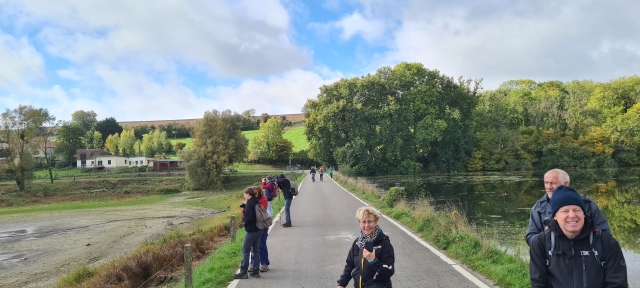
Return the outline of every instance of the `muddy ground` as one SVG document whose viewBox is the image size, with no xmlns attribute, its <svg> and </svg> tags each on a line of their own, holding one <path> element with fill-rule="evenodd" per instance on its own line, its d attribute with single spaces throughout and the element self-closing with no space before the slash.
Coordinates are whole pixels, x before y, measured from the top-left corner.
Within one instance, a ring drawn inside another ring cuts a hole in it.
<svg viewBox="0 0 640 288">
<path fill-rule="evenodd" d="M 186 196 L 179 196 L 157 204 L 109 208 L 87 209 L 67 211 L 21 214 L 0 217 L 0 287 L 48 287 L 55 284 L 60 276 L 72 272 L 85 265 L 93 266 L 104 263 L 124 254 L 131 252 L 146 242 L 155 240 L 172 229 L 189 227 L 195 218 L 214 216 L 214 211 L 185 206 L 185 202 L 194 198 Z"/>
</svg>

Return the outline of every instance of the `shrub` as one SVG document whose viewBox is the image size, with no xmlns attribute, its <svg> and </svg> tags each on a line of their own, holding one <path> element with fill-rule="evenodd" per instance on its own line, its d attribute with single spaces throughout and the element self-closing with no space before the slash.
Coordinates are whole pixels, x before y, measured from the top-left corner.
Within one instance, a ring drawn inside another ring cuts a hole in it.
<svg viewBox="0 0 640 288">
<path fill-rule="evenodd" d="M 397 201 L 404 198 L 405 197 L 405 193 L 403 188 L 395 187 L 391 187 L 386 193 L 383 198 L 383 202 L 389 207 L 393 207 Z"/>
</svg>

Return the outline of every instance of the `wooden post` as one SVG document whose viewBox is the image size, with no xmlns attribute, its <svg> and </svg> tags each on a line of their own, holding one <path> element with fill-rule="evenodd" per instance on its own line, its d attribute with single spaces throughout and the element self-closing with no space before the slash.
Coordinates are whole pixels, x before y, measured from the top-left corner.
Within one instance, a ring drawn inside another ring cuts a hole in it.
<svg viewBox="0 0 640 288">
<path fill-rule="evenodd" d="M 231 215 L 230 220 L 230 227 L 231 241 L 233 244 L 236 240 L 236 230 L 235 219 L 235 215 Z"/>
<path fill-rule="evenodd" d="M 184 245 L 184 277 L 185 287 L 188 288 L 192 287 L 192 249 L 191 244 L 188 244 Z"/>
</svg>

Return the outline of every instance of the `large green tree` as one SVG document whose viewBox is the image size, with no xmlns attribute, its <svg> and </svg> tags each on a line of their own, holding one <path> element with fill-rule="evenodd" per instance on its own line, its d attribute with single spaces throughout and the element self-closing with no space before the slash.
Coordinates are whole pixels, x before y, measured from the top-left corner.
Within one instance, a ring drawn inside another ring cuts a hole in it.
<svg viewBox="0 0 640 288">
<path fill-rule="evenodd" d="M 249 159 L 250 161 L 254 161 L 262 163 L 283 163 L 287 161 L 293 152 L 293 143 L 289 140 L 283 138 L 284 128 L 282 122 L 274 117 L 272 117 L 266 122 L 260 124 L 260 128 L 257 136 L 253 139 L 252 148 Z"/>
<path fill-rule="evenodd" d="M 192 143 L 189 148 L 183 150 L 179 155 L 183 159 L 187 172 L 187 179 L 193 189 L 202 189 L 220 187 L 222 183 L 222 171 L 229 165 L 242 160 L 247 156 L 248 139 L 241 133 L 242 118 L 237 115 L 233 115 L 231 111 L 227 110 L 223 112 L 213 111 L 206 111 L 203 118 L 195 127 Z"/>
<path fill-rule="evenodd" d="M 340 80 L 330 85 L 321 86 L 317 100 L 309 100 L 303 109 L 306 117 L 305 132 L 310 142 L 310 155 L 326 165 L 338 165 L 341 170 L 360 175 L 370 175 L 396 173 L 400 174 L 415 173 L 428 164 L 434 163 L 444 170 L 463 170 L 473 147 L 473 136 L 471 132 L 471 113 L 475 105 L 479 82 L 455 80 L 435 70 L 428 70 L 420 63 L 402 63 L 392 67 L 382 67 L 373 75 Z"/>
<path fill-rule="evenodd" d="M 83 139 L 86 133 L 85 131 L 78 123 L 69 122 L 62 125 L 57 132 L 56 145 L 56 153 L 62 155 L 63 160 L 67 163 L 71 163 L 75 161 L 76 151 L 85 147 L 83 141 Z"/>
<path fill-rule="evenodd" d="M 37 110 L 31 106 L 20 105 L 12 111 L 8 109 L 0 115 L 1 135 L 0 135 L 2 142 L 7 143 L 10 154 L 8 159 L 0 164 L 4 173 L 13 178 L 17 185 L 19 190 L 25 190 L 25 186 L 27 181 L 33 178 L 33 170 L 34 166 L 33 153 L 38 149 L 36 140 L 39 114 Z"/>
</svg>

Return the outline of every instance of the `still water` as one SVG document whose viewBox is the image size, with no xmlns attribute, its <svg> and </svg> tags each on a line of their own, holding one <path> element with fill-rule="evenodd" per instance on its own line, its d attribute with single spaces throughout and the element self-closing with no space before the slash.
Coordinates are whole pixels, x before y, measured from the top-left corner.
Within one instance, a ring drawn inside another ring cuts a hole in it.
<svg viewBox="0 0 640 288">
<path fill-rule="evenodd" d="M 419 198 L 431 199 L 436 206 L 446 208 L 452 207 L 464 213 L 472 224 L 476 226 L 479 233 L 509 253 L 528 258 L 528 247 L 524 239 L 527 229 L 530 210 L 534 203 L 544 195 L 543 177 L 545 171 L 535 172 L 493 172 L 435 175 L 397 176 L 373 177 L 368 179 L 385 190 L 398 183 L 405 188 L 408 200 Z M 613 235 L 622 247 L 628 266 L 629 283 L 633 287 L 640 287 L 640 168 L 621 168 L 609 170 L 569 170 L 571 186 L 580 193 L 585 194 L 594 199 L 607 219 Z"/>
</svg>

